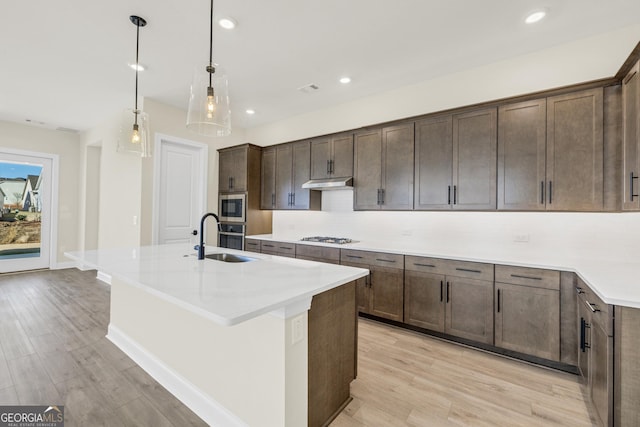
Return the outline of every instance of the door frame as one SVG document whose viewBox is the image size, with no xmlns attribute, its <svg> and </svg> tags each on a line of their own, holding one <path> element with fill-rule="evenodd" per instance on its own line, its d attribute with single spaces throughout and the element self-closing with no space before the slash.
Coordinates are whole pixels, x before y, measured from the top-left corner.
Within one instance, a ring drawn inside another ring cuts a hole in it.
<svg viewBox="0 0 640 427">
<path fill-rule="evenodd" d="M 39 152 L 1 147 L 0 152 L 5 154 L 45 159 L 51 161 L 51 181 L 50 208 L 49 241 L 49 258 L 47 268 L 51 270 L 65 267 L 58 267 L 57 257 L 58 249 L 58 202 L 59 180 L 59 155 L 50 153 Z M 25 271 L 23 270 L 15 270 L 18 271 Z"/>
<path fill-rule="evenodd" d="M 153 192 L 152 213 L 152 245 L 158 245 L 159 232 L 160 184 L 160 178 L 163 171 L 161 170 L 162 162 L 162 144 L 167 143 L 177 145 L 181 145 L 198 150 L 200 158 L 198 170 L 192 172 L 197 172 L 202 179 L 202 186 L 200 198 L 201 202 L 201 211 L 204 212 L 208 207 L 208 144 L 172 136 L 156 132 L 154 140 Z"/>
</svg>

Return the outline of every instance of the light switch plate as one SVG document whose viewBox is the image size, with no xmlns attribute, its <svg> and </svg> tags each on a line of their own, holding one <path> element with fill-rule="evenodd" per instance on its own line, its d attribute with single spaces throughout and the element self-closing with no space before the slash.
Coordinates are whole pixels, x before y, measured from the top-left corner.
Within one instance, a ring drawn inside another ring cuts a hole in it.
<svg viewBox="0 0 640 427">
<path fill-rule="evenodd" d="M 300 315 L 292 320 L 292 345 L 303 340 L 305 336 L 304 321 L 304 316 Z"/>
</svg>

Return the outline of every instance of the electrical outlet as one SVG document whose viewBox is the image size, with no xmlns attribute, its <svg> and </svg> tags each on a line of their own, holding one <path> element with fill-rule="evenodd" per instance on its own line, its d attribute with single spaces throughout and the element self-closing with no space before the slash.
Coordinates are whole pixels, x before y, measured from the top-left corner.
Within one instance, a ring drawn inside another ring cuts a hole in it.
<svg viewBox="0 0 640 427">
<path fill-rule="evenodd" d="M 292 345 L 303 340 L 305 336 L 304 323 L 304 316 L 300 315 L 292 320 Z"/>
<path fill-rule="evenodd" d="M 524 243 L 528 243 L 530 239 L 530 235 L 528 234 L 516 234 L 514 237 L 513 241 L 515 242 Z"/>
<path fill-rule="evenodd" d="M 133 224 L 134 226 L 138 224 L 138 217 L 139 216 L 135 215 L 133 217 Z"/>
</svg>

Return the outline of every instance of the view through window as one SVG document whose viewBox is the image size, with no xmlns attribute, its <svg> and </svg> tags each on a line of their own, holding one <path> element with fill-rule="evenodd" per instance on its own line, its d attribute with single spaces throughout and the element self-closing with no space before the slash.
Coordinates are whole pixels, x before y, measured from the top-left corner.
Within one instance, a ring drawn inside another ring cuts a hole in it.
<svg viewBox="0 0 640 427">
<path fill-rule="evenodd" d="M 0 166 L 0 198 L 3 204 L 0 213 L 0 259 L 39 257 L 41 249 L 42 194 L 40 190 L 45 187 L 42 184 L 42 165 L 27 164 L 1 161 Z"/>
</svg>

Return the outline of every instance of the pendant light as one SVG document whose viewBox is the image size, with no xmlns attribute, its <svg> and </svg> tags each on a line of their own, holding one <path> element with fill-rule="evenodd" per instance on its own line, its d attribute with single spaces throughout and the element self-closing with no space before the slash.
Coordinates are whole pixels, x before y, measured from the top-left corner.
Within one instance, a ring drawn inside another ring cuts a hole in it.
<svg viewBox="0 0 640 427">
<path fill-rule="evenodd" d="M 190 91 L 190 95 L 187 116 L 187 128 L 199 134 L 207 136 L 228 136 L 231 132 L 231 115 L 229 102 L 227 77 L 221 71 L 213 61 L 213 37 L 214 9 L 213 0 L 211 0 L 210 17 L 210 31 L 209 64 L 204 70 L 196 68 Z"/>
<path fill-rule="evenodd" d="M 148 128 L 148 115 L 138 108 L 138 74 L 140 69 L 139 62 L 139 35 L 140 27 L 146 26 L 146 20 L 133 14 L 129 19 L 136 27 L 136 51 L 135 74 L 135 92 L 134 109 L 126 109 L 123 113 L 122 122 L 118 144 L 118 151 L 138 153 L 141 157 L 151 157 L 151 153 Z"/>
</svg>

